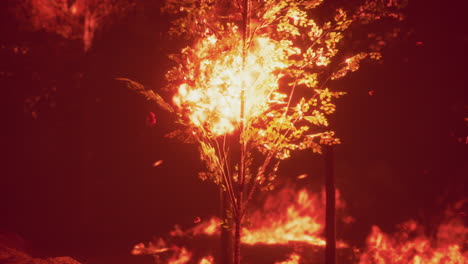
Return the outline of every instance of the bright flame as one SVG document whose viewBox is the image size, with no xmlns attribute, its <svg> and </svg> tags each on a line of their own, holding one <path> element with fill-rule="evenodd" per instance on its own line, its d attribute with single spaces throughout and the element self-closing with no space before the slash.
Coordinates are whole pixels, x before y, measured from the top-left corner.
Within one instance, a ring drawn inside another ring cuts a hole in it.
<svg viewBox="0 0 468 264">
<path fill-rule="evenodd" d="M 196 46 L 194 53 L 195 61 L 186 60 L 189 73 L 184 82 L 178 88 L 177 94 L 172 98 L 175 105 L 186 114 L 190 121 L 196 126 L 216 136 L 233 132 L 241 122 L 241 90 L 245 91 L 244 119 L 247 123 L 266 111 L 273 102 L 281 102 L 285 96 L 277 92 L 279 87 L 278 81 L 281 76 L 278 71 L 287 67 L 286 61 L 288 56 L 279 43 L 267 37 L 258 37 L 253 40 L 245 59 L 245 66 L 242 57 L 243 44 L 235 32 L 229 39 L 218 40 L 213 34 L 201 40 Z"/>
<path fill-rule="evenodd" d="M 301 242 L 317 246 L 326 246 L 325 240 L 321 235 L 324 229 L 324 204 L 323 194 L 311 194 L 307 190 L 303 189 L 298 192 L 291 188 L 286 187 L 274 195 L 268 196 L 262 208 L 253 212 L 249 218 L 250 226 L 242 228 L 242 243 L 250 245 L 261 244 L 287 244 L 291 242 Z M 221 221 L 218 218 L 214 217 L 207 222 L 193 228 L 193 233 L 201 233 L 208 235 L 218 234 Z M 339 192 L 337 192 L 337 208 L 340 209 L 344 206 L 339 197 Z M 348 246 L 344 243 L 340 241 L 336 244 L 342 248 Z"/>
<path fill-rule="evenodd" d="M 218 218 L 213 218 L 215 217 L 211 218 L 207 226 L 202 229 L 202 231 L 204 234 L 211 235 L 219 234 L 219 230 L 221 222 Z"/>
<path fill-rule="evenodd" d="M 323 205 L 319 200 L 319 195 L 311 195 L 304 189 L 295 194 L 293 189 L 283 189 L 275 196 L 269 196 L 264 205 L 263 210 L 254 212 L 251 217 L 252 227 L 248 229 L 244 227 L 242 239 L 243 243 L 250 244 L 286 244 L 292 241 L 300 241 L 315 245 L 321 246 L 325 246 L 325 240 L 320 237 L 324 227 Z"/>
<path fill-rule="evenodd" d="M 189 262 L 192 256 L 192 253 L 191 253 L 184 248 L 182 248 L 179 252 L 168 260 L 167 264 L 185 264 Z"/>
<path fill-rule="evenodd" d="M 457 203 L 454 208 L 446 211 L 445 215 L 449 220 L 440 225 L 434 237 L 428 237 L 422 232 L 423 228 L 414 221 L 409 221 L 401 225 L 401 231 L 391 236 L 382 232 L 377 225 L 373 227 L 371 233 L 367 239 L 367 248 L 360 254 L 359 264 L 463 264 L 468 263 L 468 230 L 460 216 L 465 217 L 461 212 L 467 202 L 463 200 Z M 324 227 L 324 193 L 311 194 L 304 189 L 297 191 L 293 188 L 286 187 L 268 196 L 263 206 L 252 213 L 248 219 L 249 225 L 243 229 L 242 242 L 249 245 L 286 245 L 293 241 L 321 247 L 325 246 L 325 240 L 321 237 Z M 215 217 L 208 220 L 202 221 L 191 229 L 183 230 L 177 226 L 171 233 L 170 243 L 160 239 L 146 245 L 141 243 L 134 247 L 132 254 L 137 255 L 143 254 L 157 256 L 161 256 L 162 263 L 177 264 L 187 263 L 189 261 L 200 264 L 214 264 L 214 258 L 210 256 L 202 258 L 195 257 L 185 248 L 175 243 L 181 237 L 207 236 L 205 237 L 219 236 L 221 227 L 221 220 Z M 296 264 L 305 261 L 305 257 L 294 252 L 285 260 L 274 264 Z M 337 210 L 341 210 L 345 206 L 337 191 Z M 342 242 L 337 242 L 337 248 L 343 248 L 348 246 Z"/>
<path fill-rule="evenodd" d="M 212 256 L 207 256 L 209 257 L 202 258 L 199 263 L 200 264 L 214 264 L 214 260 Z"/>
<path fill-rule="evenodd" d="M 441 263 L 448 264 L 463 264 L 468 263 L 468 252 L 464 246 L 467 242 L 468 228 L 464 227 L 460 222 L 451 222 L 440 226 L 436 242 L 422 234 L 414 237 L 414 233 L 420 228 L 413 220 L 402 224 L 402 231 L 392 236 L 385 234 L 376 226 L 372 227 L 372 232 L 367 240 L 367 249 L 360 257 L 360 264 L 371 264 L 375 263 L 390 264 L 397 263 L 420 264 L 437 264 Z"/>
<path fill-rule="evenodd" d="M 291 242 L 301 242 L 317 246 L 326 246 L 325 239 L 321 236 L 324 228 L 324 201 L 319 194 L 310 194 L 307 190 L 303 189 L 298 192 L 291 188 L 284 188 L 278 194 L 269 196 L 266 200 L 262 210 L 253 212 L 250 219 L 251 226 L 243 229 L 242 240 L 243 243 L 252 245 L 257 244 L 287 244 Z M 338 247 L 347 247 L 343 242 L 337 242 Z M 338 203 L 338 207 L 342 206 Z"/>
<path fill-rule="evenodd" d="M 277 262 L 274 264 L 299 264 L 301 259 L 301 256 L 296 253 L 292 253 L 287 260 L 281 262 Z"/>
</svg>

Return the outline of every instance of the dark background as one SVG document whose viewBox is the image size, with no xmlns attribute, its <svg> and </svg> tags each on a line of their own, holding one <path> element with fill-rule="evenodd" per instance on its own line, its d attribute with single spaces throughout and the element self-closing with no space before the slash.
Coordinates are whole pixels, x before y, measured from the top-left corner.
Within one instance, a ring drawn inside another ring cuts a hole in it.
<svg viewBox="0 0 468 264">
<path fill-rule="evenodd" d="M 2 153 L 0 195 L 0 229 L 22 235 L 39 255 L 68 255 L 84 258 L 98 255 L 127 254 L 136 242 L 148 241 L 153 235 L 165 235 L 174 224 L 190 226 L 197 215 L 203 219 L 219 213 L 217 188 L 211 184 L 199 181 L 195 175 L 201 168 L 195 146 L 163 138 L 164 134 L 171 130 L 171 118 L 113 78 L 120 77 L 130 78 L 156 90 L 164 86 L 164 74 L 171 65 L 166 56 L 184 43 L 166 39 L 167 17 L 159 14 L 158 3 L 143 1 L 123 19 L 99 32 L 90 51 L 83 54 L 79 41 L 68 41 L 49 33 L 26 30 L 9 10 L 13 2 L 2 1 L 0 64 L 2 119 Z M 455 201 L 466 197 L 468 173 L 467 156 L 467 99 L 468 23 L 464 1 L 410 1 L 402 35 L 384 49 L 384 63 L 376 66 L 365 66 L 339 84 L 350 93 L 339 102 L 332 124 L 343 143 L 335 148 L 336 182 L 348 205 L 348 213 L 356 219 L 355 224 L 338 232 L 353 245 L 362 245 L 371 225 L 377 225 L 391 233 L 397 224 L 410 219 L 415 219 L 432 228 L 442 219 L 444 209 Z M 323 156 L 301 153 L 285 163 L 280 176 L 292 180 L 302 172 L 311 175 L 297 184 L 316 189 L 323 184 Z M 25 106 L 25 100 L 40 94 L 49 96 L 47 100 L 41 100 L 33 111 Z M 157 125 L 150 127 L 145 123 L 149 112 L 156 113 Z M 12 47 L 28 47 L 27 54 L 14 53 Z M 164 160 L 163 164 L 155 168 L 151 165 L 158 160 Z"/>
</svg>

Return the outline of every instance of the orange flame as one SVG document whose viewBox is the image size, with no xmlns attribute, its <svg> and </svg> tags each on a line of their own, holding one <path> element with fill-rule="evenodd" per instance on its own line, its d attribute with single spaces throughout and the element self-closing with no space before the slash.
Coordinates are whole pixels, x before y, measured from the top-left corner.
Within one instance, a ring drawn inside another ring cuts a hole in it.
<svg viewBox="0 0 468 264">
<path fill-rule="evenodd" d="M 191 259 L 192 255 L 192 253 L 191 253 L 184 248 L 182 248 L 177 254 L 170 258 L 167 263 L 170 264 L 185 264 Z"/>
<path fill-rule="evenodd" d="M 291 242 L 300 242 L 322 247 L 327 244 L 321 235 L 324 229 L 324 209 L 323 194 L 311 194 L 307 190 L 303 189 L 297 192 L 292 188 L 285 187 L 275 195 L 268 196 L 262 208 L 252 213 L 249 219 L 250 225 L 242 229 L 242 243 L 250 245 L 261 244 L 287 244 Z M 214 217 L 208 222 L 202 223 L 192 229 L 193 234 L 203 234 L 208 235 L 219 234 L 219 228 L 221 222 L 219 218 Z M 337 209 L 343 208 L 344 204 L 339 198 L 339 192 L 337 192 Z M 341 248 L 348 246 L 343 242 L 340 241 L 336 244 Z"/>
<path fill-rule="evenodd" d="M 214 260 L 212 256 L 207 256 L 209 257 L 202 258 L 199 263 L 200 264 L 214 264 Z"/>
<path fill-rule="evenodd" d="M 412 238 L 413 233 L 421 229 L 415 221 L 408 221 L 402 225 L 402 231 L 393 236 L 390 236 L 382 232 L 377 226 L 373 226 L 372 231 L 367 240 L 367 249 L 360 257 L 360 264 L 382 263 L 387 264 L 399 263 L 418 264 L 434 264 L 438 263 L 451 264 L 461 264 L 468 263 L 468 251 L 463 249 L 464 243 L 467 243 L 468 228 L 464 227 L 460 222 L 454 221 L 444 224 L 439 227 L 439 231 L 436 242 L 432 240 L 423 234 Z"/>
<path fill-rule="evenodd" d="M 296 253 L 292 253 L 287 260 L 281 262 L 277 262 L 274 264 L 299 264 L 300 260 L 301 260 L 301 256 Z"/>
<path fill-rule="evenodd" d="M 276 196 L 269 196 L 264 205 L 263 210 L 254 212 L 251 217 L 252 227 L 248 229 L 244 227 L 242 239 L 243 243 L 250 244 L 287 244 L 288 242 L 297 241 L 305 242 L 313 245 L 324 246 L 326 241 L 320 237 L 324 227 L 324 223 L 323 206 L 319 199 L 319 195 L 311 195 L 305 190 L 300 190 L 297 196 L 293 189 L 282 189 Z"/>
<path fill-rule="evenodd" d="M 216 136 L 230 133 L 234 131 L 241 121 L 241 90 L 245 91 L 244 121 L 248 122 L 257 116 L 263 113 L 274 103 L 282 103 L 286 96 L 277 92 L 278 87 L 278 81 L 281 76 L 278 71 L 287 67 L 287 55 L 278 42 L 266 37 L 256 37 L 252 42 L 244 62 L 243 57 L 243 45 L 234 31 L 228 39 L 219 40 L 213 35 L 209 35 L 199 41 L 194 50 L 195 61 L 186 60 L 190 74 L 185 78 L 185 82 L 180 85 L 176 94 L 173 99 L 174 104 L 183 111 L 194 125 Z"/>
<path fill-rule="evenodd" d="M 372 227 L 372 231 L 367 240 L 367 247 L 359 257 L 359 264 L 434 264 L 438 263 L 451 264 L 463 264 L 468 263 L 468 229 L 461 218 L 465 214 L 460 212 L 467 201 L 460 201 L 454 208 L 455 213 L 449 210 L 445 213 L 450 219 L 439 226 L 436 234 L 433 238 L 427 236 L 422 232 L 423 228 L 414 221 L 409 221 L 401 225 L 401 231 L 393 235 L 385 234 L 376 226 Z M 292 188 L 287 187 L 267 197 L 263 207 L 253 212 L 248 220 L 249 224 L 243 229 L 242 243 L 250 245 L 268 244 L 284 245 L 294 242 L 298 242 L 321 247 L 325 246 L 325 240 L 321 237 L 324 227 L 324 205 L 323 193 L 313 194 L 304 189 L 297 191 Z M 162 263 L 177 264 L 191 262 L 201 264 L 214 264 L 214 257 L 208 256 L 200 259 L 192 258 L 192 254 L 185 248 L 159 239 L 155 242 L 145 245 L 141 243 L 135 246 L 132 253 L 136 255 L 145 254 L 167 256 L 161 258 L 168 260 Z M 176 226 L 175 230 L 170 233 L 172 237 L 214 236 L 220 234 L 221 220 L 214 217 L 209 220 L 201 222 L 194 227 L 185 231 Z M 296 264 L 304 261 L 299 254 L 294 252 L 285 260 L 274 264 Z M 337 191 L 337 209 L 343 208 L 344 204 Z M 341 248 L 348 247 L 344 242 L 338 242 L 336 247 Z"/>
<path fill-rule="evenodd" d="M 249 245 L 260 244 L 287 244 L 291 242 L 301 242 L 317 246 L 325 246 L 326 242 L 322 236 L 324 225 L 324 203 L 321 195 L 309 193 L 307 190 L 303 189 L 298 192 L 291 188 L 284 188 L 278 194 L 269 196 L 266 200 L 262 209 L 252 213 L 250 220 L 251 226 L 243 229 L 242 242 Z M 338 247 L 346 247 L 346 243 L 338 242 Z M 338 207 L 342 207 L 344 203 L 338 203 Z"/>
</svg>

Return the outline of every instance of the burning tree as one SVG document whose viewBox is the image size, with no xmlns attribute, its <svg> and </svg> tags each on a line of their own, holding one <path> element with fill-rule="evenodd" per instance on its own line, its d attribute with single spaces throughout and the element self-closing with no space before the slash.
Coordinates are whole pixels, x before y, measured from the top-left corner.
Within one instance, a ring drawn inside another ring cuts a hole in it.
<svg viewBox="0 0 468 264">
<path fill-rule="evenodd" d="M 240 263 L 241 226 L 251 199 L 256 190 L 270 190 L 281 161 L 289 158 L 294 151 L 309 149 L 316 153 L 321 153 L 321 145 L 338 144 L 339 140 L 329 127 L 328 116 L 336 111 L 335 100 L 346 92 L 330 89 L 330 81 L 337 80 L 358 69 L 361 61 L 365 59 L 380 60 L 379 45 L 373 45 L 350 55 L 340 51 L 341 42 L 345 37 L 345 32 L 356 22 L 369 23 L 374 20 L 386 17 L 401 19 L 401 15 L 394 12 L 403 5 L 395 1 L 369 0 L 349 13 L 340 8 L 333 12 L 332 19 L 326 22 L 312 19 L 311 15 L 322 7 L 323 0 L 234 0 L 167 0 L 162 10 L 177 16 L 169 33 L 187 38 L 191 44 L 170 57 L 177 65 L 166 73 L 168 84 L 165 90 L 173 93 L 172 104 L 166 103 L 161 96 L 129 80 L 130 87 L 139 91 L 165 109 L 175 114 L 181 128 L 168 135 L 198 144 L 201 158 L 207 170 L 200 173 L 200 178 L 214 182 L 225 192 L 230 205 L 229 215 L 234 223 L 234 263 Z"/>
<path fill-rule="evenodd" d="M 75 39 L 83 41 L 83 47 L 86 52 L 91 47 L 96 31 L 109 21 L 109 17 L 124 14 L 134 4 L 132 0 L 59 0 L 55 1 L 41 0 L 21 0 L 17 5 L 17 16 L 30 24 L 36 30 L 43 30 L 47 32 L 54 33 L 66 39 L 75 40 Z"/>
</svg>

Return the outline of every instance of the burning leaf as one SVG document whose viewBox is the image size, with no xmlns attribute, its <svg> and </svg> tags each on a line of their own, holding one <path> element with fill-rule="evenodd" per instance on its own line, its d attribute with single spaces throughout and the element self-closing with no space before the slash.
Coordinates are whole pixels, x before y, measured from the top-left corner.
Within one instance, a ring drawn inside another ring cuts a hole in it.
<svg viewBox="0 0 468 264">
<path fill-rule="evenodd" d="M 297 179 L 302 180 L 300 179 L 304 179 L 308 177 L 308 174 L 302 174 L 298 176 L 297 175 Z"/>
<path fill-rule="evenodd" d="M 160 166 L 163 162 L 163 160 L 159 160 L 153 163 L 153 167 L 157 167 Z"/>
</svg>

